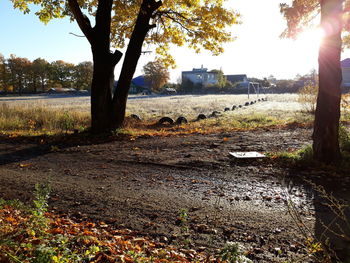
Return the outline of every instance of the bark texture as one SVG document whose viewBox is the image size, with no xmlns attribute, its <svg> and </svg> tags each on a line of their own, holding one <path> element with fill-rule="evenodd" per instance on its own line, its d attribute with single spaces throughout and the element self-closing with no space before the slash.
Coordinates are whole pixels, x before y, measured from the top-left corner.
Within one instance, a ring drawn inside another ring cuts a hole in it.
<svg viewBox="0 0 350 263">
<path fill-rule="evenodd" d="M 338 134 L 340 115 L 340 108 L 342 73 L 341 74 L 340 58 L 341 52 L 342 8 L 343 0 L 320 0 L 321 6 L 321 25 L 326 34 L 325 38 L 320 47 L 319 54 L 319 89 L 315 116 L 313 138 L 313 149 L 314 159 L 326 163 L 333 163 L 340 160 L 340 154 Z"/>
<path fill-rule="evenodd" d="M 91 128 L 93 133 L 100 133 L 112 130 L 121 127 L 124 122 L 127 98 L 132 79 L 142 50 L 143 43 L 148 31 L 155 26 L 149 24 L 153 14 L 162 5 L 162 1 L 150 0 L 143 0 L 127 50 L 116 90 L 112 95 L 114 80 L 114 69 L 116 65 L 121 59 L 122 53 L 117 50 L 113 55 L 110 51 L 111 16 L 113 0 L 100 0 L 98 6 L 96 14 L 96 25 L 92 28 L 89 20 L 82 12 L 77 0 L 68 0 L 70 8 L 80 28 L 90 43 L 92 50 L 94 66 L 93 76 L 91 90 Z"/>
<path fill-rule="evenodd" d="M 112 124 L 113 128 L 119 128 L 123 126 L 125 115 L 126 106 L 128 94 L 133 76 L 135 72 L 138 61 L 142 51 L 142 46 L 147 34 L 155 25 L 150 25 L 150 21 L 154 12 L 162 5 L 162 1 L 148 0 L 143 0 L 136 22 L 125 56 L 117 87 L 114 94 L 112 106 Z"/>
<path fill-rule="evenodd" d="M 122 53 L 118 51 L 111 53 L 110 48 L 111 16 L 113 0 L 103 0 L 99 1 L 95 19 L 97 24 L 92 28 L 89 19 L 82 13 L 77 0 L 69 0 L 69 5 L 71 10 L 75 17 L 80 28 L 88 40 L 91 46 L 93 57 L 93 76 L 91 90 L 91 129 L 93 133 L 102 133 L 111 130 L 112 126 L 111 116 L 112 118 L 112 92 L 114 81 L 114 69 L 116 65 L 121 59 Z"/>
</svg>

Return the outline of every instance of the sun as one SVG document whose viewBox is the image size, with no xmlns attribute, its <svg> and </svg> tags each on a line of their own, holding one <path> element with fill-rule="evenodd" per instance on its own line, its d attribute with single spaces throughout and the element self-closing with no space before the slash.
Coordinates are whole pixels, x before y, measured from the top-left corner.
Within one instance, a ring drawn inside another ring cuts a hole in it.
<svg viewBox="0 0 350 263">
<path fill-rule="evenodd" d="M 325 32 L 319 27 L 316 28 L 308 29 L 304 31 L 300 34 L 299 35 L 296 40 L 297 41 L 299 45 L 307 47 L 318 48 L 322 42 L 323 39 L 325 35 Z"/>
</svg>

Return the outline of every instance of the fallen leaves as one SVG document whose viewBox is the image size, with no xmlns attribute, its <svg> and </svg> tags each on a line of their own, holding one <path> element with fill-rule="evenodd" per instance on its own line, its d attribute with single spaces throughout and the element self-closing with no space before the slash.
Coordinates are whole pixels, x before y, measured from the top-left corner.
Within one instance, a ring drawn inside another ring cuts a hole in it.
<svg viewBox="0 0 350 263">
<path fill-rule="evenodd" d="M 30 262 L 36 257 L 37 251 L 45 245 L 47 250 L 52 252 L 51 256 L 51 262 L 81 262 L 72 259 L 79 258 L 85 262 L 103 263 L 108 262 L 165 262 L 222 262 L 214 257 L 198 251 L 181 249 L 155 241 L 147 237 L 138 236 L 130 230 L 114 230 L 107 224 L 103 222 L 96 223 L 83 221 L 78 223 L 66 217 L 60 217 L 51 213 L 45 213 L 45 217 L 50 221 L 44 234 L 40 236 L 32 229 L 30 224 L 32 215 L 27 211 L 5 205 L 0 208 L 0 240 L 5 240 L 9 242 L 0 244 L 0 254 L 6 255 L 1 257 L 1 262 L 10 262 L 10 257 L 14 257 L 22 262 Z M 69 251 L 73 254 L 68 254 L 62 251 Z"/>
</svg>

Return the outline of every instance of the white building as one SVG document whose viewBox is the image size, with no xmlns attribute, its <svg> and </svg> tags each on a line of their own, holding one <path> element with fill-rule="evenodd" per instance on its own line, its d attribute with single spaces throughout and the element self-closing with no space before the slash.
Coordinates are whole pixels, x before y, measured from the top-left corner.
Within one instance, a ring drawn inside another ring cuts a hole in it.
<svg viewBox="0 0 350 263">
<path fill-rule="evenodd" d="M 199 84 L 205 85 L 203 86 L 210 84 L 217 84 L 218 82 L 218 73 L 216 72 L 208 72 L 208 70 L 209 69 L 201 67 L 202 68 L 193 68 L 193 70 L 191 71 L 183 71 L 182 74 L 182 82 L 184 82 L 185 80 L 189 80 L 193 83 L 196 84 L 200 83 Z"/>
</svg>

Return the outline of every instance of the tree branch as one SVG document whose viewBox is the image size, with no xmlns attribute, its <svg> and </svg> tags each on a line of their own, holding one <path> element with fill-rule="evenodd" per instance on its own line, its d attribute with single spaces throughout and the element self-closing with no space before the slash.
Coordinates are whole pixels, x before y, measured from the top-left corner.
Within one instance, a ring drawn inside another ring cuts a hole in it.
<svg viewBox="0 0 350 263">
<path fill-rule="evenodd" d="M 123 53 L 118 50 L 114 50 L 116 51 L 112 54 L 112 62 L 114 65 L 119 64 L 117 63 L 121 60 Z"/>
<path fill-rule="evenodd" d="M 111 16 L 113 0 L 99 0 L 97 9 L 96 14 L 96 23 L 95 28 L 98 32 L 101 36 L 101 33 L 105 37 L 109 37 L 111 30 Z"/>
<path fill-rule="evenodd" d="M 85 16 L 82 12 L 78 3 L 77 0 L 68 0 L 69 5 L 70 9 L 74 16 L 80 28 L 90 43 L 91 45 L 93 40 L 92 35 L 93 34 L 91 25 L 90 21 L 87 16 Z"/>
</svg>

